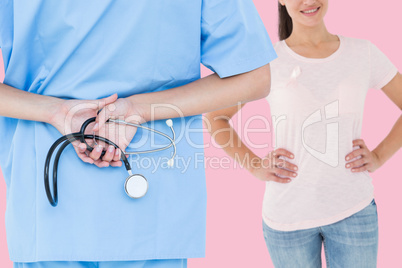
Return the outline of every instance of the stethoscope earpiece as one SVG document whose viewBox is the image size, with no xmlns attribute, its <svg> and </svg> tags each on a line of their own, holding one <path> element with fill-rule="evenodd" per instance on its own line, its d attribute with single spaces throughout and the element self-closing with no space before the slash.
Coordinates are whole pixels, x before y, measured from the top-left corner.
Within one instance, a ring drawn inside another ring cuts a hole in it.
<svg viewBox="0 0 402 268">
<path fill-rule="evenodd" d="M 170 119 L 166 120 L 166 122 L 167 126 L 172 127 L 173 127 L 173 121 Z"/>
<path fill-rule="evenodd" d="M 174 165 L 174 159 L 172 158 L 173 159 L 169 159 L 167 163 L 169 167 L 173 167 Z"/>
</svg>

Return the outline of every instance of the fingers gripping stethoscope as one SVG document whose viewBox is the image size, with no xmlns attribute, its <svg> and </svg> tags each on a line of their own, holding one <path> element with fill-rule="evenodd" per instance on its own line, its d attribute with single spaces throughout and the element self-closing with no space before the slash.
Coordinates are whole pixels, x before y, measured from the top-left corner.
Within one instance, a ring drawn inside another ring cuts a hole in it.
<svg viewBox="0 0 402 268">
<path fill-rule="evenodd" d="M 173 122 L 170 118 L 165 122 L 170 128 L 172 132 L 172 137 L 169 136 L 159 131 L 137 124 L 131 123 L 121 120 L 108 119 L 108 123 L 124 124 L 130 126 L 144 129 L 155 133 L 164 137 L 170 141 L 170 144 L 160 148 L 144 151 L 128 152 L 124 152 L 113 142 L 108 139 L 96 135 L 84 134 L 88 125 L 95 121 L 96 117 L 94 117 L 87 120 L 83 123 L 79 132 L 68 134 L 56 140 L 49 150 L 46 158 L 44 170 L 44 181 L 46 194 L 50 204 L 55 207 L 58 203 L 57 180 L 57 170 L 60 157 L 64 149 L 71 143 L 78 140 L 79 141 L 86 144 L 88 152 L 94 149 L 86 141 L 86 139 L 91 139 L 101 141 L 114 147 L 122 151 L 121 158 L 129 175 L 125 181 L 124 187 L 126 194 L 130 197 L 135 199 L 143 197 L 148 192 L 148 181 L 143 175 L 137 174 L 133 174 L 128 160 L 126 154 L 130 155 L 135 154 L 145 154 L 165 150 L 173 146 L 173 153 L 167 164 L 173 166 L 176 153 L 175 134 L 173 127 Z M 50 189 L 49 174 L 49 169 L 50 163 L 53 153 L 60 144 L 62 144 L 58 150 L 53 163 L 53 195 Z M 106 151 L 102 151 L 101 157 L 103 157 Z"/>
</svg>

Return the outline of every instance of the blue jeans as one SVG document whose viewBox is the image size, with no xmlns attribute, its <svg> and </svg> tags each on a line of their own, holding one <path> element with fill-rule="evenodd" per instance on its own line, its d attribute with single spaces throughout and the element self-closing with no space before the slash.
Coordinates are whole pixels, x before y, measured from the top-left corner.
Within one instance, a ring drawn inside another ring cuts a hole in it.
<svg viewBox="0 0 402 268">
<path fill-rule="evenodd" d="M 374 200 L 365 208 L 349 217 L 335 223 L 315 228 L 292 231 L 279 231 L 268 227 L 263 220 L 263 232 L 267 247 L 272 261 L 275 267 L 280 268 L 314 268 L 321 267 L 321 253 L 322 243 L 324 246 L 325 256 L 327 267 L 332 268 L 367 268 L 376 267 L 377 262 L 378 240 L 378 228 L 377 207 Z"/>
</svg>

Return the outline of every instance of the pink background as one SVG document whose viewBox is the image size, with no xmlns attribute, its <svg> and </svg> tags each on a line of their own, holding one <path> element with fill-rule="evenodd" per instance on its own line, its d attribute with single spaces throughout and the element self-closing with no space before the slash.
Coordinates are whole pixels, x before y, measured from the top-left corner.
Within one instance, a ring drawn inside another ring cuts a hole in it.
<svg viewBox="0 0 402 268">
<path fill-rule="evenodd" d="M 208 208 L 207 219 L 207 245 L 205 258 L 189 260 L 189 268 L 211 267 L 273 267 L 263 238 L 261 212 L 265 184 L 239 168 L 217 169 L 207 165 Z M 327 27 L 331 33 L 370 40 L 382 50 L 401 71 L 402 69 L 402 39 L 400 32 L 402 3 L 398 0 L 387 1 L 386 6 L 377 1 L 355 0 L 353 1 L 330 1 L 330 6 L 326 18 Z M 399 167 L 402 162 L 402 149 L 376 172 L 372 173 L 379 218 L 379 244 L 378 267 L 393 267 L 399 262 L 402 237 L 402 219 L 401 215 L 402 195 L 402 177 Z M 372 151 L 390 131 L 401 112 L 380 90 L 369 89 L 364 112 L 364 119 L 361 137 Z M 264 22 L 273 42 L 277 42 L 277 1 L 253 0 Z M 0 178 L 0 267 L 13 267 L 8 255 L 4 222 L 6 192 L 4 180 Z M 242 126 L 251 115 L 259 114 L 270 120 L 269 107 L 266 101 L 262 99 L 244 107 L 241 122 Z M 272 144 L 271 133 L 258 133 L 250 136 L 255 144 Z M 225 157 L 223 150 L 211 147 L 205 150 L 206 157 Z M 254 120 L 249 127 L 261 128 L 265 126 L 261 120 Z M 254 150 L 261 156 L 268 153 L 271 148 Z M 4 70 L 1 63 L 0 70 L 0 82 L 4 77 Z M 210 142 L 210 134 L 204 134 L 205 142 Z M 204 67 L 203 75 L 210 74 Z M 238 122 L 235 117 L 235 127 Z"/>
</svg>

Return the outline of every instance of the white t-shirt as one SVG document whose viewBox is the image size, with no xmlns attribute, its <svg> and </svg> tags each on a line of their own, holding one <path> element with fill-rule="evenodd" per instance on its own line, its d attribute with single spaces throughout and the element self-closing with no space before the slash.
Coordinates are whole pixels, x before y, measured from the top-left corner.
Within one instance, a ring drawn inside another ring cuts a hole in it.
<svg viewBox="0 0 402 268">
<path fill-rule="evenodd" d="M 339 36 L 340 44 L 339 49 L 327 58 L 317 59 L 303 57 L 290 49 L 283 40 L 275 44 L 275 49 L 279 57 L 271 63 L 271 90 L 267 98 L 270 105 L 275 141 L 272 147 L 287 149 L 295 155 L 294 159 L 283 158 L 298 166 L 298 176 L 292 179 L 292 182 L 285 184 L 269 181 L 266 185 L 263 206 L 263 218 L 266 224 L 274 229 L 286 231 L 311 228 L 337 222 L 357 212 L 367 206 L 374 197 L 372 179 L 367 171 L 354 173 L 345 167 L 345 156 L 359 146 L 353 146 L 352 140 L 360 138 L 365 97 L 369 88 L 382 89 L 397 73 L 397 69 L 379 49 L 369 41 Z"/>
</svg>

